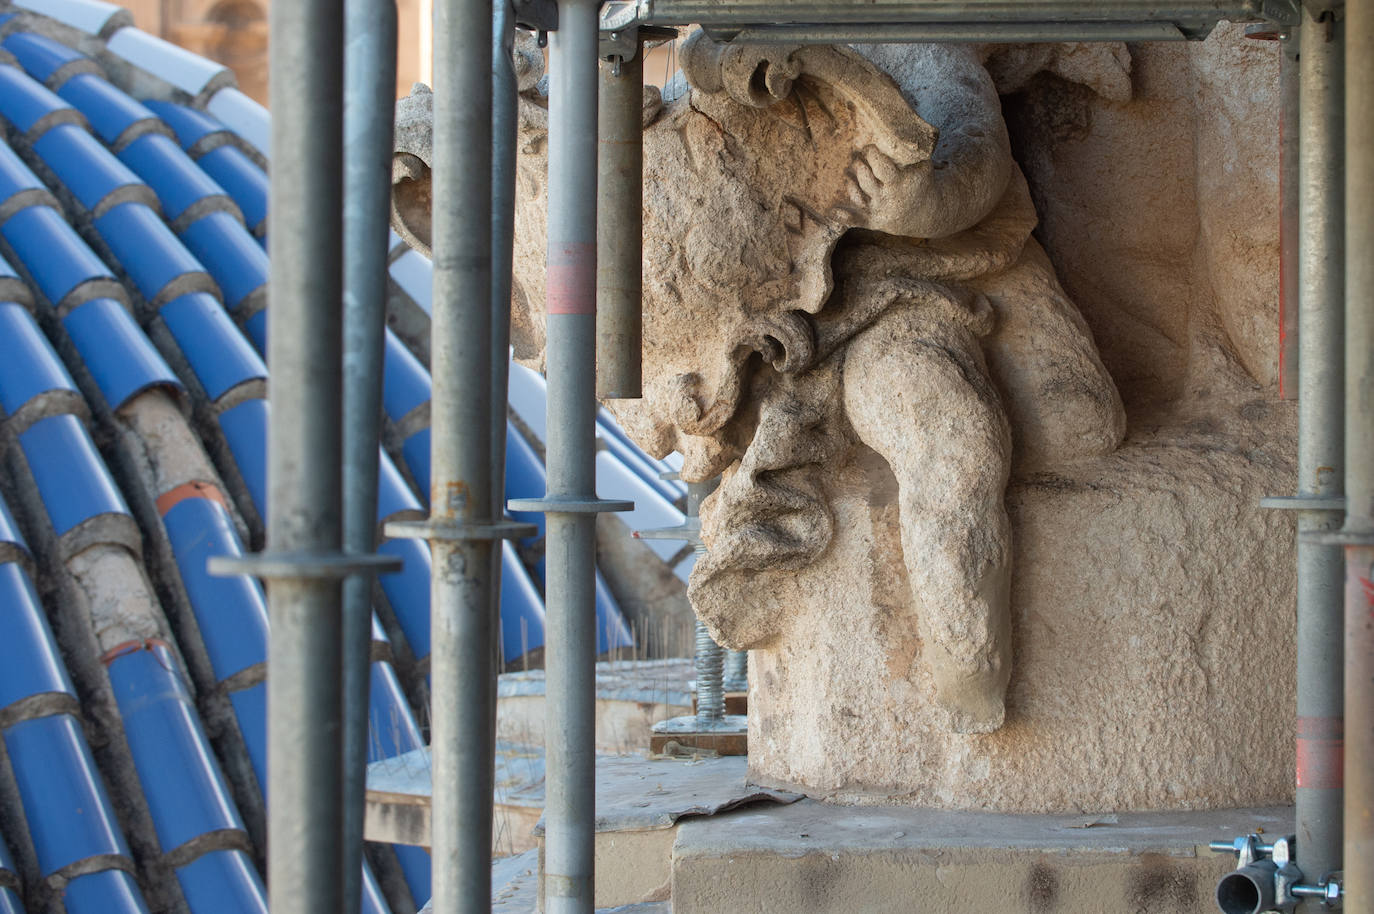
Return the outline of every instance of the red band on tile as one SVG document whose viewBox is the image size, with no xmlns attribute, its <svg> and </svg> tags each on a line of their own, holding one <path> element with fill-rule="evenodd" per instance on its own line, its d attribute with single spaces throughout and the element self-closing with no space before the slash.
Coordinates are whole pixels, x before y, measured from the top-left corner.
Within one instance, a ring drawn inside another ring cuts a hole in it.
<svg viewBox="0 0 1374 914">
<path fill-rule="evenodd" d="M 595 245 L 590 243 L 552 246 L 548 254 L 546 281 L 546 309 L 548 314 L 595 314 L 596 292 L 596 262 Z"/>
<path fill-rule="evenodd" d="M 192 498 L 201 498 L 218 503 L 228 511 L 229 505 L 225 496 L 218 487 L 208 483 L 193 481 L 176 487 L 158 497 L 156 503 L 160 515 L 164 516 L 174 507 L 182 501 Z"/>
<path fill-rule="evenodd" d="M 120 643 L 104 653 L 101 658 L 103 664 L 107 666 L 120 657 L 135 653 L 141 650 L 150 650 L 159 645 L 171 649 L 170 643 L 162 639 L 154 638 L 152 639 L 136 640 Z"/>
</svg>

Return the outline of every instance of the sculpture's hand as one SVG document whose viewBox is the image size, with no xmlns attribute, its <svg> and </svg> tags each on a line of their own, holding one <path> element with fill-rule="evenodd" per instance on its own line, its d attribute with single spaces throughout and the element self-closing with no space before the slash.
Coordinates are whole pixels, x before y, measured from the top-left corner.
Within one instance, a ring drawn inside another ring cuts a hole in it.
<svg viewBox="0 0 1374 914">
<path fill-rule="evenodd" d="M 908 230 L 914 222 L 912 215 L 921 209 L 912 202 L 929 198 L 934 167 L 931 161 L 926 160 L 907 165 L 900 165 L 874 145 L 869 145 L 855 155 L 848 176 L 851 182 L 850 195 L 852 201 L 866 211 L 872 224 L 892 234 L 914 234 Z"/>
</svg>

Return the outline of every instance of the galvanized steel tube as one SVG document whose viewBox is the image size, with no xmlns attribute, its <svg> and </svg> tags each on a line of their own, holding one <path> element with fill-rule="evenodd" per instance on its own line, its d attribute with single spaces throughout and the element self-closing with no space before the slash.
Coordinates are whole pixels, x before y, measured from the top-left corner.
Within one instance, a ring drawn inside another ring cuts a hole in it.
<svg viewBox="0 0 1374 914">
<path fill-rule="evenodd" d="M 1317 20 L 1305 11 L 1300 38 L 1299 243 L 1298 361 L 1299 414 L 1298 499 L 1339 498 L 1344 492 L 1343 404 L 1344 190 L 1341 165 L 1344 153 L 1343 37 L 1334 22 Z M 1340 866 L 1342 834 L 1343 676 L 1341 667 L 1344 563 L 1339 547 L 1312 542 L 1301 533 L 1336 530 L 1343 519 L 1338 502 L 1333 509 L 1306 508 L 1298 511 L 1298 542 L 1296 788 L 1297 861 L 1306 881 L 1312 884 Z M 1318 910 L 1320 900 L 1304 900 L 1304 909 Z"/>
<path fill-rule="evenodd" d="M 551 34 L 548 175 L 547 358 L 548 392 L 547 484 L 549 501 L 594 499 L 595 337 L 597 206 L 598 4 L 595 0 L 565 0 L 559 3 L 559 29 Z M 594 598 L 594 513 L 551 509 L 547 516 L 546 550 L 547 612 L 546 792 L 544 868 L 545 910 L 551 914 L 589 914 L 593 909 L 595 662 L 596 642 Z"/>
<path fill-rule="evenodd" d="M 596 346 L 597 396 L 604 398 L 639 398 L 641 394 L 641 351 L 642 323 L 641 300 L 643 144 L 643 48 L 637 48 L 632 59 L 617 58 L 600 64 L 599 104 Z"/>
<path fill-rule="evenodd" d="M 343 15 L 338 0 L 301 0 L 271 5 L 270 98 L 273 113 L 270 228 L 272 268 L 269 290 L 269 365 L 272 375 L 268 468 L 271 507 L 267 520 L 268 549 L 277 553 L 338 553 L 343 542 L 340 510 L 342 229 Z M 269 896 L 273 914 L 343 910 L 341 879 L 341 628 L 339 579 L 299 577 L 269 579 L 267 589 L 272 633 L 269 656 Z"/>
<path fill-rule="evenodd" d="M 490 465 L 492 470 L 490 515 L 494 520 L 505 517 L 505 474 L 511 302 L 512 294 L 518 110 L 518 85 L 512 58 L 515 30 L 515 18 L 511 0 L 494 0 L 492 31 L 492 140 L 493 146 L 491 231 L 492 235 L 491 314 Z M 492 628 L 492 656 L 498 664 L 503 660 L 500 603 L 504 544 L 496 544 L 490 553 L 491 611 L 496 623 Z M 492 690 L 492 712 L 495 716 L 496 692 Z"/>
<path fill-rule="evenodd" d="M 430 365 L 433 373 L 431 523 L 460 527 L 490 523 L 492 503 L 491 429 L 492 33 L 492 4 L 487 0 L 437 0 L 434 7 L 434 187 L 433 232 L 434 275 Z M 494 696 L 492 539 L 435 537 L 432 541 L 431 654 L 432 845 L 435 911 L 443 913 L 489 911 L 494 751 Z"/>
<path fill-rule="evenodd" d="M 1347 518 L 1342 532 L 1355 542 L 1346 549 L 1345 632 L 1345 734 L 1346 742 L 1344 834 L 1345 911 L 1374 911 L 1374 610 L 1374 492 L 1374 0 L 1348 0 L 1346 8 L 1345 90 L 1346 96 L 1346 306 L 1345 447 Z"/>
<path fill-rule="evenodd" d="M 343 411 L 345 436 L 342 444 L 344 549 L 359 555 L 375 551 L 382 379 L 387 286 L 388 226 L 397 49 L 397 14 L 394 0 L 345 0 L 344 167 Z M 343 583 L 343 812 L 342 869 L 344 914 L 355 914 L 360 908 L 369 713 L 373 575 L 359 572 Z"/>
<path fill-rule="evenodd" d="M 492 413 L 490 419 L 492 483 L 492 518 L 501 518 L 504 512 L 504 482 L 510 337 L 510 312 L 512 291 L 518 109 L 518 85 L 512 61 L 515 26 L 511 0 L 495 0 L 492 33 L 492 73 L 493 79 L 492 138 L 493 142 L 491 320 L 491 391 Z M 496 550 L 495 561 L 499 576 L 500 550 Z"/>
</svg>

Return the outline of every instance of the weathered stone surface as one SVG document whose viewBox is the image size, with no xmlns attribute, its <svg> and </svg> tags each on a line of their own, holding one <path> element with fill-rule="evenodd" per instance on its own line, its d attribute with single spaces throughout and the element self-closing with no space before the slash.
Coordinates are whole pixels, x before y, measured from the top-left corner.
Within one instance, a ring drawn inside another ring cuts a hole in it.
<svg viewBox="0 0 1374 914">
<path fill-rule="evenodd" d="M 651 453 L 682 452 L 684 479 L 724 478 L 701 512 L 708 552 L 692 573 L 692 604 L 726 646 L 752 648 L 750 763 L 753 778 L 836 798 L 1020 811 L 1177 808 L 1281 802 L 1291 793 L 1291 522 L 1255 508 L 1259 496 L 1292 490 L 1293 411 L 1263 402 L 1272 325 L 1264 163 L 1242 168 L 1253 133 L 1231 129 L 1264 105 L 1265 89 L 1245 95 L 1236 72 L 1266 73 L 1255 51 L 1150 47 L 1138 60 L 1123 46 L 1010 49 L 881 46 L 851 49 L 715 46 L 701 40 L 682 49 L 687 92 L 645 109 L 645 399 L 610 403 L 625 428 Z M 542 361 L 545 113 L 538 93 L 523 96 L 515 336 L 518 357 Z M 1009 139 L 994 81 L 1017 96 Z M 1048 214 L 1037 244 L 1035 203 Z M 1015 140 L 1033 195 L 1009 150 Z M 1226 111 L 1204 128 L 1208 104 Z"/>
<path fill-rule="evenodd" d="M 838 533 L 829 551 L 805 570 L 758 581 L 787 611 L 787 629 L 764 649 L 751 652 L 750 775 L 761 782 L 855 802 L 901 801 L 940 807 L 1030 812 L 1223 807 L 1287 801 L 1292 791 L 1292 563 L 1281 559 L 1293 538 L 1290 518 L 1255 506 L 1261 495 L 1293 485 L 1286 444 L 1292 440 L 1292 410 L 1254 400 L 1232 406 L 1232 418 L 1138 431 L 1114 454 L 1013 481 L 1006 496 L 1014 547 L 1011 597 L 1013 660 L 1005 726 L 993 734 L 966 736 L 948 732 L 921 661 L 929 638 L 909 609 L 913 597 L 901 572 L 897 510 L 882 494 L 884 467 L 843 474 L 830 485 Z M 1251 430 L 1267 422 L 1269 435 Z"/>
</svg>

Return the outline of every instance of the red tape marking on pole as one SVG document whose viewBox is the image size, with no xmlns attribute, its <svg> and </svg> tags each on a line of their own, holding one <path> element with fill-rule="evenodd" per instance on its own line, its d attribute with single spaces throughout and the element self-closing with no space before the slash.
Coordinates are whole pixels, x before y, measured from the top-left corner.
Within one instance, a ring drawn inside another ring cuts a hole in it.
<svg viewBox="0 0 1374 914">
<path fill-rule="evenodd" d="M 551 246 L 548 252 L 546 282 L 546 309 L 548 314 L 595 314 L 596 302 L 596 249 L 593 243 L 572 244 Z"/>
<path fill-rule="evenodd" d="M 1341 789 L 1344 784 L 1344 719 L 1339 717 L 1298 717 L 1297 722 L 1296 759 L 1296 774 L 1297 786 L 1301 788 L 1330 789 Z"/>
</svg>

